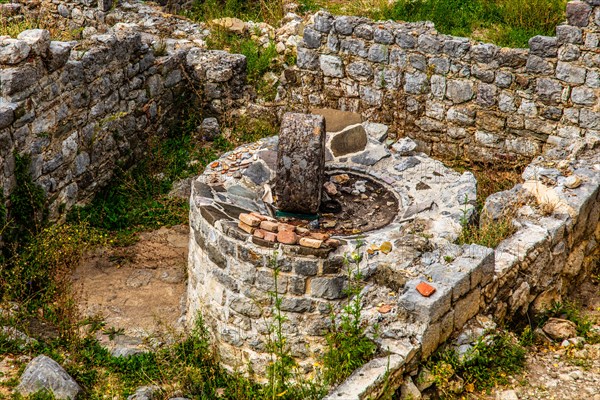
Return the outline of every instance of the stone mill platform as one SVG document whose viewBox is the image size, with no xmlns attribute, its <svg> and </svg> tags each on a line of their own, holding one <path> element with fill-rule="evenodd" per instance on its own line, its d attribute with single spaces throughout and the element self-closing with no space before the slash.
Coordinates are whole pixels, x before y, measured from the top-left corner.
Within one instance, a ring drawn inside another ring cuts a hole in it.
<svg viewBox="0 0 600 400">
<path fill-rule="evenodd" d="M 190 215 L 191 227 L 188 298 L 188 320 L 192 323 L 200 313 L 217 343 L 223 364 L 229 368 L 243 370 L 249 365 L 254 372 L 262 373 L 271 359 L 267 349 L 273 304 L 271 292 L 277 290 L 282 300 L 281 308 L 290 322 L 284 323 L 284 334 L 297 361 L 308 371 L 323 349 L 332 311 L 339 311 L 347 301 L 345 291 L 348 276 L 344 256 L 353 252 L 359 242 L 364 256 L 360 266 L 365 279 L 363 316 L 372 330 L 377 324 L 379 331 L 377 340 L 384 352 L 395 354 L 395 362 L 409 362 L 424 344 L 423 352 L 430 352 L 457 327 L 478 312 L 478 301 L 473 308 L 473 292 L 478 299 L 480 287 L 493 277 L 492 250 L 476 246 L 459 246 L 452 244 L 461 230 L 461 220 L 471 215 L 476 194 L 476 180 L 470 172 L 459 173 L 415 150 L 415 144 L 408 138 L 392 144 L 386 142 L 385 125 L 363 122 L 326 134 L 324 201 L 344 198 L 339 202 L 366 203 L 366 207 L 355 215 L 338 220 L 335 213 L 320 212 L 318 222 L 278 220 L 272 216 L 278 137 L 268 138 L 233 150 L 208 166 L 203 174 L 193 182 Z M 299 243 L 282 243 L 274 225 L 292 225 Z M 435 292 L 427 298 L 415 289 L 422 281 L 433 287 Z M 275 287 L 274 267 L 280 270 Z M 371 219 L 381 220 L 368 230 Z M 362 227 L 354 225 L 355 220 L 361 220 Z M 428 338 L 431 327 L 436 331 Z"/>
</svg>

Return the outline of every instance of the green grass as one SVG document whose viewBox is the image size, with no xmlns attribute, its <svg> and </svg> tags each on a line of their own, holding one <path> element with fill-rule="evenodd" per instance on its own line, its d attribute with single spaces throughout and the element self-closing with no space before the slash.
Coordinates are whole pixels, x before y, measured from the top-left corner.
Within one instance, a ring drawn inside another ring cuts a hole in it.
<svg viewBox="0 0 600 400">
<path fill-rule="evenodd" d="M 433 21 L 440 32 L 458 36 L 469 36 L 481 40 L 490 41 L 502 46 L 513 47 L 527 47 L 528 39 L 536 35 L 554 35 L 556 26 L 565 19 L 566 0 L 400 0 L 390 7 L 384 10 L 381 16 L 388 19 L 411 21 L 421 21 L 426 20 Z"/>
<path fill-rule="evenodd" d="M 191 8 L 183 13 L 196 21 L 208 21 L 219 18 L 232 17 L 241 19 L 245 21 L 265 22 L 276 24 L 283 16 L 283 0 L 195 0 Z"/>
<path fill-rule="evenodd" d="M 556 26 L 565 19 L 566 0 L 399 0 L 390 5 L 386 0 L 352 0 L 344 1 L 318 0 L 302 0 L 301 11 L 313 11 L 321 7 L 325 8 L 336 14 L 359 15 L 381 20 L 391 20 L 415 22 L 422 21 L 433 21 L 439 32 L 459 36 L 471 37 L 475 39 L 509 47 L 527 47 L 529 38 L 538 35 L 554 35 Z"/>
</svg>

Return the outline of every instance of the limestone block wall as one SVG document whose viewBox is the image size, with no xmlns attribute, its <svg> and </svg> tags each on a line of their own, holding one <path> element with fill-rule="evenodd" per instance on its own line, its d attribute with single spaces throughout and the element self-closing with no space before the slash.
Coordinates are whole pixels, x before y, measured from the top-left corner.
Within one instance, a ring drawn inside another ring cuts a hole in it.
<svg viewBox="0 0 600 400">
<path fill-rule="evenodd" d="M 529 311 L 538 312 L 549 309 L 553 301 L 559 301 L 590 275 L 600 260 L 600 157 L 597 149 L 590 145 L 587 153 L 574 161 L 567 162 L 568 169 L 559 174 L 557 169 L 547 169 L 547 158 L 529 166 L 525 169 L 523 190 L 533 196 L 533 201 L 519 210 L 515 221 L 519 227 L 518 231 L 495 248 L 495 272 L 493 281 L 482 291 L 482 310 L 493 314 L 500 320 L 506 317 L 519 317 Z M 583 184 L 576 188 L 569 188 L 567 176 L 580 178 Z M 544 215 L 535 203 L 545 205 L 551 209 L 550 215 Z M 554 183 L 548 183 L 549 170 L 555 178 Z M 514 190 L 509 195 L 516 195 Z M 500 197 L 507 194 L 499 193 Z"/>
<path fill-rule="evenodd" d="M 92 36 L 84 41 L 76 42 L 51 41 L 47 30 L 32 30 L 21 33 L 18 39 L 0 38 L 0 155 L 1 187 L 7 196 L 16 184 L 14 175 L 15 153 L 31 157 L 31 173 L 34 181 L 43 187 L 48 197 L 52 215 L 90 197 L 111 178 L 117 166 L 125 167 L 144 155 L 147 136 L 167 129 L 169 121 L 183 104 L 192 104 L 198 93 L 211 111 L 220 111 L 240 97 L 245 80 L 245 57 L 219 52 L 206 52 L 198 48 L 175 50 L 159 56 L 154 48 L 143 43 L 142 36 L 135 25 L 119 24 L 105 34 Z"/>
<path fill-rule="evenodd" d="M 335 17 L 323 11 L 314 16 L 314 22 L 304 30 L 304 39 L 298 48 L 297 67 L 285 72 L 285 81 L 279 92 L 279 98 L 304 111 L 314 107 L 327 107 L 360 112 L 368 119 L 388 124 L 401 136 L 408 136 L 417 140 L 421 150 L 442 157 L 506 163 L 527 161 L 542 152 L 545 145 L 556 146 L 580 138 L 597 137 L 600 126 L 600 114 L 596 109 L 600 92 L 600 55 L 598 51 L 600 36 L 600 7 L 596 0 L 570 2 L 567 6 L 568 22 L 557 27 L 555 37 L 536 36 L 529 41 L 529 49 L 504 48 L 438 33 L 432 23 L 400 23 L 343 16 Z"/>
</svg>

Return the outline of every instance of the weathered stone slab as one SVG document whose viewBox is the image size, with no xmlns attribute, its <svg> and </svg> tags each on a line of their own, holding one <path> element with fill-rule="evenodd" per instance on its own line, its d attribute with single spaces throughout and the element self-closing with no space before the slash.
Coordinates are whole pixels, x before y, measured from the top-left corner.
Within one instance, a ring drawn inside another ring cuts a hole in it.
<svg viewBox="0 0 600 400">
<path fill-rule="evenodd" d="M 283 117 L 278 145 L 277 168 L 275 190 L 277 197 L 277 208 L 282 211 L 298 213 L 313 214 L 317 212 L 321 201 L 321 190 L 324 178 L 325 152 L 325 120 L 322 116 L 316 115 L 292 113 L 286 113 Z"/>
<path fill-rule="evenodd" d="M 352 153 L 355 153 L 364 150 L 367 144 L 367 133 L 362 125 L 356 125 L 347 128 L 333 136 L 330 145 L 331 150 L 336 158 L 337 157 Z"/>
<path fill-rule="evenodd" d="M 319 115 L 323 116 L 325 118 L 326 128 L 327 132 L 338 132 L 352 125 L 358 124 L 364 121 L 359 113 L 330 109 L 313 108 L 311 111 L 312 114 Z"/>
</svg>

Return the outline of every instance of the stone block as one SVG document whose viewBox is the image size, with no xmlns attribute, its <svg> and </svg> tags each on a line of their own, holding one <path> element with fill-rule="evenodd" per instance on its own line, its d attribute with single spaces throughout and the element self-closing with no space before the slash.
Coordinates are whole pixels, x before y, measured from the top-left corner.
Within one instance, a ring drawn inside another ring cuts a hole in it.
<svg viewBox="0 0 600 400">
<path fill-rule="evenodd" d="M 367 135 L 363 125 L 355 125 L 350 127 L 349 127 L 338 133 L 333 136 L 329 146 L 334 156 L 339 157 L 347 154 L 354 153 L 364 150 L 367 144 Z"/>
<path fill-rule="evenodd" d="M 351 78 L 360 82 L 365 82 L 373 80 L 374 72 L 372 68 L 369 63 L 363 62 L 354 62 L 349 64 L 346 68 L 347 75 Z"/>
<path fill-rule="evenodd" d="M 556 37 L 543 36 L 537 35 L 539 36 L 535 36 L 529 40 L 529 45 L 531 54 L 536 55 L 543 58 L 550 57 L 556 57 L 558 52 L 558 41 Z"/>
<path fill-rule="evenodd" d="M 324 11 L 320 11 L 315 15 L 314 20 L 314 29 L 320 32 L 329 33 L 333 27 L 333 23 L 334 19 L 330 13 Z"/>
<path fill-rule="evenodd" d="M 316 49 L 320 47 L 323 36 L 320 32 L 309 27 L 304 30 L 303 38 L 305 47 L 311 49 Z"/>
<path fill-rule="evenodd" d="M 346 297 L 345 290 L 347 283 L 346 277 L 342 276 L 338 276 L 336 277 L 325 277 L 313 278 L 310 282 L 310 292 L 312 296 L 332 300 L 340 299 Z"/>
<path fill-rule="evenodd" d="M 492 44 L 480 44 L 471 47 L 471 55 L 474 60 L 481 63 L 490 63 L 495 57 L 498 51 L 498 47 Z"/>
<path fill-rule="evenodd" d="M 360 24 L 355 27 L 353 32 L 356 37 L 366 40 L 373 40 L 373 27 L 369 24 Z"/>
<path fill-rule="evenodd" d="M 321 55 L 319 58 L 319 63 L 321 70 L 325 76 L 341 78 L 344 77 L 343 62 L 339 57 L 330 55 Z"/>
<path fill-rule="evenodd" d="M 584 2 L 580 1 L 571 1 L 567 3 L 566 12 L 567 20 L 570 25 L 580 27 L 584 27 L 588 26 L 589 22 L 589 18 L 592 11 L 592 7 Z"/>
<path fill-rule="evenodd" d="M 25 41 L 30 47 L 33 53 L 39 56 L 46 57 L 50 44 L 50 34 L 48 30 L 42 29 L 30 29 L 22 32 L 17 36 L 17 39 Z"/>
<path fill-rule="evenodd" d="M 458 300 L 453 306 L 454 312 L 454 327 L 457 328 L 461 327 L 471 318 L 476 315 L 479 311 L 480 300 L 481 292 L 479 288 L 476 288 L 467 295 L 462 299 Z"/>
<path fill-rule="evenodd" d="M 334 25 L 335 31 L 340 34 L 347 36 L 352 34 L 355 27 L 359 24 L 360 20 L 358 17 L 348 16 L 341 16 L 335 18 Z"/>
<path fill-rule="evenodd" d="M 429 297 L 424 297 L 416 291 L 416 286 L 422 281 L 418 279 L 410 281 L 405 285 L 407 289 L 404 294 L 399 297 L 398 302 L 399 307 L 405 310 L 415 318 L 417 322 L 430 323 L 437 321 L 450 310 L 451 306 L 452 294 L 452 289 L 438 282 L 433 283 L 436 289 L 435 293 Z"/>
<path fill-rule="evenodd" d="M 272 271 L 261 270 L 257 272 L 255 284 L 257 288 L 266 292 L 275 292 L 275 277 Z M 282 294 L 287 292 L 288 277 L 284 275 L 279 275 L 277 279 L 277 292 Z"/>
<path fill-rule="evenodd" d="M 21 377 L 20 382 L 16 389 L 17 393 L 27 396 L 35 394 L 42 391 L 47 391 L 54 397 L 58 399 L 67 399 L 74 400 L 82 389 L 71 376 L 56 362 L 50 358 L 41 354 L 28 363 Z"/>
<path fill-rule="evenodd" d="M 388 46 L 379 44 L 374 44 L 369 48 L 368 55 L 368 59 L 373 62 L 383 63 L 388 61 L 389 51 Z"/>
<path fill-rule="evenodd" d="M 474 94 L 474 86 L 472 81 L 466 80 L 447 80 L 446 94 L 447 98 L 451 100 L 454 104 L 458 104 L 466 102 L 472 99 Z"/>
<path fill-rule="evenodd" d="M 297 52 L 297 66 L 302 69 L 313 70 L 317 70 L 319 67 L 319 55 L 316 51 L 307 49 L 302 47 L 298 47 Z"/>
<path fill-rule="evenodd" d="M 7 37 L 3 37 L 0 41 L 0 64 L 8 65 L 12 65 L 17 64 L 23 61 L 28 57 L 31 50 L 30 45 L 26 41 L 22 40 L 15 39 Z"/>
<path fill-rule="evenodd" d="M 283 297 L 281 303 L 281 307 L 280 305 L 282 311 L 290 312 L 301 313 L 309 312 L 313 307 L 312 300 L 307 298 L 289 297 Z"/>
<path fill-rule="evenodd" d="M 229 307 L 238 313 L 243 315 L 254 319 L 259 318 L 262 314 L 260 307 L 254 301 L 247 298 L 241 296 L 237 296 L 230 301 Z"/>
</svg>

